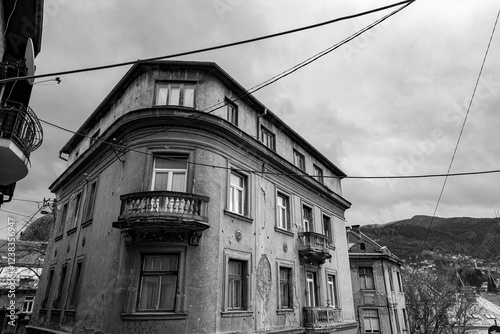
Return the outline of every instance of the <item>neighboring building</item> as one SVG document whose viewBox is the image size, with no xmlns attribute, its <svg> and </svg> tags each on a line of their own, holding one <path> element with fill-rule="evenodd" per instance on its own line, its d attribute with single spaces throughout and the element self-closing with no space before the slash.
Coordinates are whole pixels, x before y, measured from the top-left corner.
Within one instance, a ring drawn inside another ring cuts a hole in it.
<svg viewBox="0 0 500 334">
<path fill-rule="evenodd" d="M 467 322 L 467 329 L 464 333 L 473 334 L 480 334 L 487 333 L 489 328 L 495 325 L 500 325 L 500 306 L 495 304 L 479 295 L 475 294 L 475 304 L 470 308 L 472 312 L 469 315 Z"/>
<path fill-rule="evenodd" d="M 360 231 L 359 227 L 348 227 L 347 232 L 349 243 L 349 255 L 354 302 L 359 324 L 359 333 L 408 333 L 408 318 L 406 307 L 405 295 L 403 289 L 401 273 L 401 262 L 399 258 L 390 252 L 388 248 L 378 244 Z"/>
<path fill-rule="evenodd" d="M 32 333 L 218 333 L 356 333 L 357 327 L 353 302 L 344 214 L 351 204 L 342 197 L 340 180 L 346 175 L 250 94 L 216 64 L 207 62 L 158 61 L 138 64 L 132 67 L 64 147 L 60 154 L 68 159 L 67 170 L 49 187 L 57 196 L 56 227 L 52 235 L 32 321 L 27 328 Z"/>
<path fill-rule="evenodd" d="M 18 80 L 0 85 L 0 205 L 11 200 L 14 192 L 16 182 L 25 177 L 28 172 L 29 159 L 30 153 L 39 147 L 42 141 L 42 129 L 39 121 L 32 109 L 28 106 L 32 89 L 32 80 Z M 41 43 L 43 12 L 43 0 L 2 0 L 0 4 L 0 79 L 32 75 L 34 71 L 34 58 L 40 51 Z"/>
</svg>

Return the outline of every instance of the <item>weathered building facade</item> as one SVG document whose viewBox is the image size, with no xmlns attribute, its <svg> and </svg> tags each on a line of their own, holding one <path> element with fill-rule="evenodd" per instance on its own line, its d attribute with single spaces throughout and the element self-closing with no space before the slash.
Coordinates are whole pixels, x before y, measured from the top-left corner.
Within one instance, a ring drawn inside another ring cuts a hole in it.
<svg viewBox="0 0 500 334">
<path fill-rule="evenodd" d="M 359 324 L 359 333 L 390 333 L 395 334 L 408 333 L 408 317 L 406 309 L 406 302 L 402 284 L 401 269 L 402 262 L 398 257 L 391 253 L 387 247 L 380 245 L 365 235 L 357 228 L 348 227 L 347 231 L 349 244 L 349 254 L 354 302 Z"/>
<path fill-rule="evenodd" d="M 134 65 L 60 152 L 68 161 L 68 168 L 50 187 L 57 196 L 57 217 L 29 331 L 33 333 L 68 331 L 76 333 L 271 333 L 357 333 L 350 276 L 344 213 L 351 205 L 342 196 L 340 180 L 346 175 L 251 95 L 215 63 L 160 61 Z"/>
</svg>

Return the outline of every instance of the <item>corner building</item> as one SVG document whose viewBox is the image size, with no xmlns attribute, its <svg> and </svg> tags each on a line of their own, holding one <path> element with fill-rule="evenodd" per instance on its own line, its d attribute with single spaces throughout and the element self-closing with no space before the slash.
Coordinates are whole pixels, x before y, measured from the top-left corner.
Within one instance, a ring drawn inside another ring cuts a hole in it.
<svg viewBox="0 0 500 334">
<path fill-rule="evenodd" d="M 138 64 L 132 67 L 81 127 L 69 141 L 59 153 L 68 160 L 67 170 L 49 187 L 57 196 L 56 221 L 32 320 L 28 328 L 31 333 L 71 332 L 76 333 L 327 333 L 356 333 L 357 326 L 354 312 L 344 214 L 351 204 L 342 197 L 340 181 L 345 174 L 250 94 L 216 64 L 207 62 L 162 61 Z"/>
</svg>

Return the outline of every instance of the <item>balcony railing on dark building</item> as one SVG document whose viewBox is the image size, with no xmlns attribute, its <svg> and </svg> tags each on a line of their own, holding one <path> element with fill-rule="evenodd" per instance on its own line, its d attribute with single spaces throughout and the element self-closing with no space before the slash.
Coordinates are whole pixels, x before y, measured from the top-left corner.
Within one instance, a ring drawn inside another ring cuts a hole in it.
<svg viewBox="0 0 500 334">
<path fill-rule="evenodd" d="M 332 327 L 341 322 L 342 321 L 341 316 L 340 309 L 336 309 L 329 307 L 303 307 L 304 323 L 304 327 L 313 328 L 319 328 Z"/>
<path fill-rule="evenodd" d="M 328 237 L 322 234 L 317 233 L 313 232 L 299 232 L 298 235 L 299 238 L 297 248 L 299 253 L 300 259 L 302 263 L 315 263 L 319 265 L 323 264 L 326 260 L 332 257 L 329 250 L 329 242 Z"/>
<path fill-rule="evenodd" d="M 186 238 L 185 232 L 189 233 L 189 242 L 194 245 L 198 244 L 202 232 L 209 227 L 207 213 L 208 209 L 209 197 L 193 194 L 177 192 L 163 191 L 148 191 L 127 194 L 120 196 L 121 202 L 121 211 L 117 221 L 113 223 L 113 227 L 121 229 L 126 239 L 126 242 L 130 244 L 135 242 L 148 241 L 169 241 L 173 240 L 182 241 Z"/>
<path fill-rule="evenodd" d="M 12 101 L 3 101 L 0 106 L 0 138 L 11 140 L 18 146 L 26 157 L 29 158 L 30 153 L 37 149 L 41 145 L 43 137 L 43 133 L 41 125 L 37 117 L 31 108 Z"/>
</svg>

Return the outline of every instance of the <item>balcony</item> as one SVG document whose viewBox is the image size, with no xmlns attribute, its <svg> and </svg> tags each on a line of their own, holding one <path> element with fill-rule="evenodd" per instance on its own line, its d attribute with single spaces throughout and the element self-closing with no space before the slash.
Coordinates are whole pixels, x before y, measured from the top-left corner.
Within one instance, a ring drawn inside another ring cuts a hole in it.
<svg viewBox="0 0 500 334">
<path fill-rule="evenodd" d="M 332 257 L 329 250 L 329 242 L 328 237 L 322 234 L 317 233 L 313 232 L 299 232 L 298 235 L 299 238 L 297 247 L 301 264 L 307 263 L 308 264 L 316 264 L 320 266 L 328 259 Z"/>
<path fill-rule="evenodd" d="M 0 185 L 6 186 L 14 183 L 25 177 L 28 172 L 29 155 L 41 145 L 43 136 L 41 124 L 32 109 L 16 102 L 8 101 L 4 101 L 0 107 L 0 161 L 3 161 L 0 165 Z"/>
<path fill-rule="evenodd" d="M 117 221 L 113 222 L 112 226 L 121 230 L 127 245 L 139 242 L 183 242 L 187 240 L 191 245 L 198 245 L 203 231 L 210 227 L 207 216 L 209 197 L 185 193 L 165 191 L 149 191 L 126 194 L 121 196 L 121 211 Z"/>
<path fill-rule="evenodd" d="M 329 307 L 303 307 L 304 323 L 304 327 L 309 328 L 315 328 L 315 329 L 336 327 L 335 326 L 342 322 L 341 316 L 340 309 L 336 309 Z"/>
</svg>

